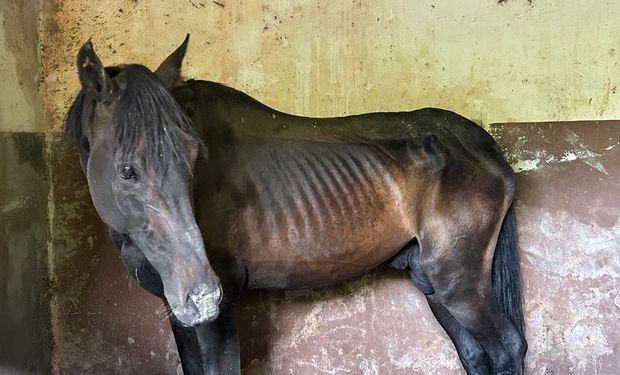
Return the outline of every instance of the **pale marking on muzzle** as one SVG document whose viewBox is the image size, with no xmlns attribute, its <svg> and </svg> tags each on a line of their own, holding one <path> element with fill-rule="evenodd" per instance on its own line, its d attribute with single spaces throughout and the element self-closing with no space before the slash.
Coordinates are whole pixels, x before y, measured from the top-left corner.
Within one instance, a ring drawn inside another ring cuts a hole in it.
<svg viewBox="0 0 620 375">
<path fill-rule="evenodd" d="M 198 312 L 196 317 L 189 321 L 182 321 L 182 324 L 189 327 L 215 319 L 219 313 L 219 305 L 222 299 L 222 292 L 219 286 L 215 291 L 208 293 L 206 292 L 206 288 L 201 289 L 201 291 L 197 293 L 190 293 L 188 297 L 194 305 L 193 307 L 176 307 L 172 306 L 172 312 L 178 317 L 185 315 L 195 315 L 197 308 Z"/>
<path fill-rule="evenodd" d="M 189 297 L 198 309 L 200 316 L 204 318 L 211 317 L 219 312 L 219 305 L 222 297 L 221 288 L 218 287 L 216 290 L 210 293 L 206 293 L 206 289 L 201 289 L 201 291 L 197 293 L 190 293 Z"/>
</svg>

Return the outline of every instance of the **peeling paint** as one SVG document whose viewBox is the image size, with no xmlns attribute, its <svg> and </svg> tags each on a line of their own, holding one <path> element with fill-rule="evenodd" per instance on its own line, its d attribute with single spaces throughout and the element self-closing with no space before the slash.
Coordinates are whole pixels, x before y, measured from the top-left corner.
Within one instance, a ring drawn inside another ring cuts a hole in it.
<svg viewBox="0 0 620 375">
<path fill-rule="evenodd" d="M 569 130 L 565 130 L 564 141 L 570 145 L 570 149 L 565 150 L 560 154 L 554 154 L 544 150 L 531 150 L 520 147 L 528 140 L 522 137 L 518 138 L 514 149 L 506 155 L 516 173 L 522 172 L 533 171 L 543 168 L 550 167 L 559 164 L 580 161 L 603 174 L 608 176 L 609 174 L 599 160 L 605 153 L 613 150 L 618 143 L 601 148 L 600 152 L 595 152 L 588 148 L 581 142 L 576 134 Z"/>
<path fill-rule="evenodd" d="M 601 163 L 601 162 L 596 159 L 602 155 L 593 152 L 585 147 L 582 142 L 579 141 L 579 137 L 573 132 L 569 130 L 566 131 L 567 139 L 573 147 L 573 151 L 566 155 L 566 159 L 567 161 L 569 156 L 573 158 L 569 160 L 583 160 L 583 162 L 594 168 L 600 172 L 608 176 L 607 172 Z"/>
<path fill-rule="evenodd" d="M 520 172 L 533 170 L 537 169 L 541 161 L 540 159 L 529 159 L 525 160 L 519 160 L 516 162 L 511 164 L 515 172 Z"/>
</svg>

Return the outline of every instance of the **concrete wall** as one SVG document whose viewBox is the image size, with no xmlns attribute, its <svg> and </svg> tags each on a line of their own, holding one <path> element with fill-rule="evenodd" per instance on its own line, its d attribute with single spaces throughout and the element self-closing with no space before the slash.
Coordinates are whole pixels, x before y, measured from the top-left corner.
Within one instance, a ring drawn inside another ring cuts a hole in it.
<svg viewBox="0 0 620 375">
<path fill-rule="evenodd" d="M 620 121 L 604 122 L 527 123 L 495 125 L 491 130 L 494 136 L 504 147 L 508 159 L 519 172 L 518 177 L 517 208 L 522 264 L 524 268 L 525 304 L 529 350 L 526 368 L 533 374 L 616 374 L 620 368 L 620 321 L 618 317 L 620 306 L 620 207 L 618 200 L 620 181 Z"/>
<path fill-rule="evenodd" d="M 51 346 L 47 256 L 48 223 L 47 218 L 47 191 L 44 134 L 37 132 L 44 128 L 42 99 L 39 89 L 39 40 L 37 31 L 38 15 L 37 1 L 3 0 L 0 4 L 0 373 L 9 375 L 18 374 L 45 374 L 50 373 Z"/>
<path fill-rule="evenodd" d="M 45 127 L 42 118 L 42 99 L 39 88 L 40 84 L 39 65 L 40 67 L 39 50 L 38 19 L 39 14 L 37 1 L 19 0 L 1 0 L 0 6 L 0 131 L 41 131 Z"/>
<path fill-rule="evenodd" d="M 438 106 L 454 110 L 486 125 L 497 122 L 620 118 L 620 103 L 617 97 L 620 23 L 620 3 L 612 0 L 585 2 L 576 0 L 436 1 L 349 1 L 113 0 L 109 1 L 61 0 L 38 1 L 1 0 L 0 18 L 0 131 L 45 131 L 48 179 L 49 255 L 54 294 L 51 306 L 54 337 L 54 373 L 174 373 L 178 360 L 166 321 L 157 313 L 160 303 L 140 290 L 126 275 L 95 216 L 71 146 L 61 139 L 62 119 L 79 86 L 74 61 L 79 46 L 91 37 L 105 65 L 139 61 L 153 68 L 190 32 L 192 37 L 184 71 L 187 77 L 211 79 L 234 86 L 281 110 L 304 115 L 338 115 L 384 110 L 406 110 L 423 106 Z M 620 234 L 611 209 L 618 206 L 606 191 L 616 191 L 618 124 L 575 128 L 570 124 L 555 125 L 560 131 L 512 124 L 493 129 L 520 173 L 519 214 L 525 260 L 530 349 L 528 373 L 612 373 L 617 366 L 618 327 L 610 323 L 617 313 L 618 264 L 613 262 Z M 242 305 L 243 365 L 247 373 L 460 373 L 455 353 L 418 294 L 401 273 L 381 270 L 351 283 L 315 292 L 251 293 Z M 585 252 L 564 249 L 581 240 Z M 588 139 L 589 128 L 607 138 Z M 585 191 L 592 204 L 576 204 Z"/>
<path fill-rule="evenodd" d="M 136 1 L 89 2 L 77 0 L 47 4 L 43 46 L 48 130 L 60 130 L 62 118 L 78 87 L 74 64 L 76 50 L 91 35 L 104 64 L 140 62 L 154 68 L 189 32 L 192 36 L 184 71 L 187 77 L 211 79 L 234 86 L 279 109 L 305 115 L 338 115 L 381 110 L 403 110 L 429 105 L 449 108 L 486 124 L 491 122 L 618 118 L 620 109 L 616 94 L 617 76 L 620 3 L 615 2 L 547 1 L 445 1 L 320 2 L 308 1 Z M 563 209 L 569 192 L 558 174 L 559 185 L 548 178 L 555 167 L 586 181 L 604 181 L 599 191 L 609 188 L 610 176 L 589 170 L 586 162 L 603 163 L 606 172 L 614 171 L 613 159 L 587 159 L 579 142 L 574 145 L 548 135 L 550 145 L 539 142 L 541 129 L 513 124 L 496 129 L 516 168 L 522 171 L 519 207 L 525 259 L 529 337 L 532 347 L 527 367 L 530 373 L 609 373 L 615 365 L 613 349 L 618 344 L 617 327 L 608 322 L 615 311 L 613 285 L 617 280 L 617 267 L 611 255 L 618 237 L 616 222 L 582 231 L 583 241 L 595 243 L 597 263 L 611 263 L 601 273 L 588 275 L 588 286 L 580 286 L 578 274 L 596 268 L 588 257 L 550 244 L 546 226 L 569 231 L 591 216 L 587 209 Z M 407 282 L 405 274 L 381 270 L 354 282 L 315 292 L 252 292 L 242 304 L 243 366 L 248 374 L 283 373 L 457 373 L 461 371 L 451 344 L 432 317 L 419 293 Z M 140 293 L 118 265 L 118 260 L 88 204 L 84 187 L 56 185 L 57 219 L 54 225 L 63 233 L 53 254 L 59 266 L 54 278 L 61 286 L 55 306 L 57 372 L 69 372 L 72 366 L 93 374 L 105 369 L 120 373 L 145 372 L 160 364 L 170 371 L 176 359 L 166 323 L 153 315 L 158 302 Z M 574 304 L 568 311 L 558 292 L 563 282 L 570 284 L 562 296 Z M 609 196 L 597 194 L 595 200 L 604 206 L 614 206 Z M 54 162 L 59 170 L 72 163 L 61 156 Z M 579 310 L 579 302 L 602 305 Z M 569 274 L 566 269 L 573 259 L 580 259 Z M 539 155 L 552 155 L 563 163 L 549 161 Z M 94 260 L 83 256 L 84 249 L 97 255 Z M 614 126 L 607 124 L 606 136 L 614 135 Z M 77 180 L 73 178 L 55 180 L 55 185 Z M 612 242 L 597 243 L 599 235 Z M 576 132 L 565 123 L 557 127 Z M 80 318 L 67 324 L 70 314 Z M 541 189 L 554 199 L 539 196 Z M 563 259 L 556 265 L 547 258 Z"/>
<path fill-rule="evenodd" d="M 0 345 L 0 373 L 9 375 L 18 374 L 48 374 L 50 366 L 51 347 L 47 257 L 47 185 L 45 177 L 44 146 L 44 138 L 42 134 L 30 133 L 0 133 Z"/>
</svg>

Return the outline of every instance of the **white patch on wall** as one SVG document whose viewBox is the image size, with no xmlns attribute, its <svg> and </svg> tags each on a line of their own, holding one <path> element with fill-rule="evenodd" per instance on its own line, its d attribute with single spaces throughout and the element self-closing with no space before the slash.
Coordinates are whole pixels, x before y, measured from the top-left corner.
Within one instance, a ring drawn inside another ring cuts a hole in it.
<svg viewBox="0 0 620 375">
<path fill-rule="evenodd" d="M 572 131 L 567 129 L 566 131 L 567 135 L 567 140 L 573 148 L 573 152 L 566 156 L 568 161 L 577 159 L 581 160 L 588 165 L 602 173 L 608 176 L 608 174 L 604 167 L 598 158 L 602 155 L 593 152 L 586 147 L 579 139 L 576 133 Z M 567 158 L 570 156 L 570 160 Z"/>
<path fill-rule="evenodd" d="M 547 154 L 547 151 L 533 151 L 526 147 L 527 140 L 524 135 L 519 137 L 515 146 L 515 150 L 524 150 L 518 151 L 510 155 L 510 159 L 514 160 L 511 164 L 516 173 L 541 169 L 549 165 L 554 165 L 576 161 L 581 161 L 591 167 L 603 174 L 610 175 L 601 162 L 600 159 L 603 154 L 595 152 L 585 146 L 579 139 L 578 135 L 570 130 L 566 130 L 566 135 L 565 140 L 571 145 L 571 149 L 566 151 L 560 155 Z M 617 146 L 620 142 L 607 146 L 601 152 L 606 152 L 610 151 Z"/>
<path fill-rule="evenodd" d="M 563 278 L 570 277 L 580 280 L 598 278 L 604 276 L 615 278 L 620 278 L 620 257 L 609 249 L 620 249 L 620 217 L 613 226 L 608 228 L 581 222 L 570 217 L 567 213 L 563 212 L 553 215 L 545 211 L 537 220 L 532 218 L 531 223 L 540 223 L 538 228 L 529 227 L 524 228 L 524 232 L 539 232 L 546 237 L 545 245 L 531 243 L 527 243 L 528 235 L 524 236 L 523 246 L 525 250 L 525 255 L 531 262 L 541 272 Z M 581 256 L 566 256 L 560 257 L 554 256 L 559 246 L 568 244 L 573 247 L 567 250 L 567 254 L 571 254 L 578 248 Z"/>
<path fill-rule="evenodd" d="M 617 250 L 620 246 L 620 218 L 610 227 L 584 222 L 571 213 L 561 210 L 549 213 L 539 208 L 522 207 L 520 215 L 528 216 L 527 225 L 521 227 L 519 232 L 523 254 L 525 293 L 525 314 L 528 318 L 526 331 L 529 347 L 526 363 L 529 373 L 544 375 L 551 369 L 555 373 L 566 373 L 585 374 L 605 373 L 605 366 L 617 343 L 614 333 L 618 331 L 617 308 L 618 292 L 617 287 L 620 283 L 620 261 Z"/>
<path fill-rule="evenodd" d="M 515 163 L 512 166 L 515 172 L 517 173 L 525 171 L 528 171 L 537 169 L 541 161 L 536 159 L 529 159 L 527 160 L 519 160 Z"/>
</svg>

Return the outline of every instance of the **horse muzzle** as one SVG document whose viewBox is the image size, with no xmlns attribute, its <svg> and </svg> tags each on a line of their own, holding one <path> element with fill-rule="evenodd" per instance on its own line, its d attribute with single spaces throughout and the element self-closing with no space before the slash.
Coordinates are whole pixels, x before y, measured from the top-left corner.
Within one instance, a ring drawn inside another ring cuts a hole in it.
<svg viewBox="0 0 620 375">
<path fill-rule="evenodd" d="M 204 284 L 195 288 L 186 295 L 185 303 L 181 306 L 170 305 L 172 312 L 180 323 L 187 327 L 192 327 L 199 324 L 208 323 L 214 320 L 218 317 L 220 311 L 219 306 L 223 296 L 222 289 L 219 284 L 215 289 Z"/>
</svg>

